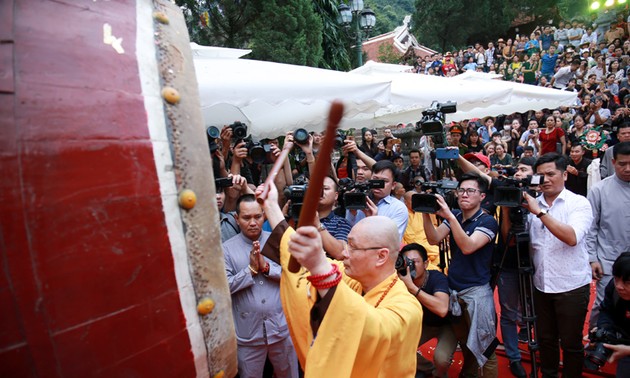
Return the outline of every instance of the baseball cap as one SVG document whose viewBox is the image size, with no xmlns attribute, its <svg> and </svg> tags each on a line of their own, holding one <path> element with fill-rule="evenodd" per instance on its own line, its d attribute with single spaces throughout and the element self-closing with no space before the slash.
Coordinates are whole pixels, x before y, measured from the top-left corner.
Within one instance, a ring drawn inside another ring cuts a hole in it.
<svg viewBox="0 0 630 378">
<path fill-rule="evenodd" d="M 458 133 L 463 134 L 463 130 L 461 126 L 457 125 L 452 125 L 454 126 L 451 126 L 449 131 L 450 131 L 451 135 L 453 133 Z"/>
<path fill-rule="evenodd" d="M 481 162 L 488 168 L 492 167 L 491 166 L 490 160 L 487 156 L 482 154 L 483 153 L 477 152 L 479 153 L 466 153 L 464 156 L 465 159 L 472 162 L 473 159 L 479 160 Z"/>
</svg>

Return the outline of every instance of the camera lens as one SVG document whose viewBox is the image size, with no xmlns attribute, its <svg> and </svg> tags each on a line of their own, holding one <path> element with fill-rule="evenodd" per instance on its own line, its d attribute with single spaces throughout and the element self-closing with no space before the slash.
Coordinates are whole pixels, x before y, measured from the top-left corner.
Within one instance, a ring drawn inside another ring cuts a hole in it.
<svg viewBox="0 0 630 378">
<path fill-rule="evenodd" d="M 215 139 L 220 137 L 220 133 L 219 129 L 215 126 L 209 126 L 207 129 L 207 133 L 209 137 Z"/>
<path fill-rule="evenodd" d="M 256 163 L 264 163 L 266 159 L 266 153 L 263 147 L 263 146 L 258 143 L 252 145 L 249 150 L 248 153 L 252 160 Z"/>
<path fill-rule="evenodd" d="M 301 144 L 305 144 L 309 141 L 309 136 L 308 131 L 302 128 L 298 128 L 294 133 L 294 139 L 296 143 Z"/>
</svg>

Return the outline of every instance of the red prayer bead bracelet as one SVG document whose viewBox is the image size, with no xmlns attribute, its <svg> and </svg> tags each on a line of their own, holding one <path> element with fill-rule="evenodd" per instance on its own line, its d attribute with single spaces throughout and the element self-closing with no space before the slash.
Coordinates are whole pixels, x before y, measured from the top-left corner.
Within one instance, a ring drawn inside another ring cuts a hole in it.
<svg viewBox="0 0 630 378">
<path fill-rule="evenodd" d="M 324 274 L 307 276 L 307 280 L 317 289 L 325 289 L 330 288 L 337 285 L 341 280 L 342 276 L 337 265 L 333 264 L 330 272 Z M 322 282 L 334 275 L 337 275 L 332 281 Z"/>
</svg>

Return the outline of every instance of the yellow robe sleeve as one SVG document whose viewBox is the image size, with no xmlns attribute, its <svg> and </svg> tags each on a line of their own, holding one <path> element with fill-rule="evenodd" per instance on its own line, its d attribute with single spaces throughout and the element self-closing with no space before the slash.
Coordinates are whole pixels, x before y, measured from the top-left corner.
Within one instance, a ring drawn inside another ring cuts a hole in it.
<svg viewBox="0 0 630 378">
<path fill-rule="evenodd" d="M 361 284 L 344 275 L 344 280 L 338 286 L 314 341 L 310 324 L 310 311 L 317 297 L 317 291 L 305 280 L 309 274 L 304 268 L 297 273 L 290 273 L 287 268 L 289 259 L 288 242 L 293 230 L 289 228 L 282 237 L 280 252 L 283 271 L 280 287 L 282 303 L 298 358 L 307 378 L 318 377 L 411 377 L 415 376 L 416 360 L 416 352 L 421 333 L 422 309 L 418 301 L 409 294 L 401 281 L 397 281 L 385 296 L 377 308 L 374 307 L 396 276 L 395 271 L 391 276 L 365 295 L 361 297 Z"/>
</svg>

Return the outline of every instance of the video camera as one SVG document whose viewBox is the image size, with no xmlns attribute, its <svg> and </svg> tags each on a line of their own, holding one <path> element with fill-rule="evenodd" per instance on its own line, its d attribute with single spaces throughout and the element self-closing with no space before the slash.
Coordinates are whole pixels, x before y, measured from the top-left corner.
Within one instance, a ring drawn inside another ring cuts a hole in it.
<svg viewBox="0 0 630 378">
<path fill-rule="evenodd" d="M 416 123 L 416 131 L 422 131 L 423 135 L 432 136 L 442 136 L 444 131 L 445 114 L 454 113 L 457 111 L 456 107 L 458 103 L 450 101 L 443 103 L 434 100 L 429 108 L 422 112 L 423 118 Z"/>
<path fill-rule="evenodd" d="M 283 192 L 285 197 L 286 198 L 291 201 L 291 203 L 288 211 L 288 215 L 292 217 L 296 221 L 298 221 L 303 204 L 305 195 L 308 188 L 308 184 L 302 184 L 300 185 L 291 185 L 286 187 Z"/>
<path fill-rule="evenodd" d="M 338 185 L 340 194 L 342 194 L 345 209 L 363 209 L 367 208 L 367 193 L 372 189 L 377 189 L 384 188 L 385 184 L 384 180 L 368 180 L 367 182 L 357 183 L 347 177 L 343 179 L 340 179 Z"/>
<path fill-rule="evenodd" d="M 404 277 L 407 273 L 407 268 L 408 266 L 411 278 L 414 279 L 416 278 L 417 274 L 414 261 L 405 256 L 400 252 L 395 263 L 395 268 L 398 273 Z"/>
<path fill-rule="evenodd" d="M 544 181 L 544 176 L 540 175 L 530 175 L 523 179 L 517 179 L 513 177 L 505 178 L 498 180 L 503 184 L 495 186 L 494 193 L 494 203 L 496 206 L 517 207 L 521 206 L 523 203 L 523 192 L 528 192 L 531 196 L 536 196 L 536 193 L 529 187 L 534 186 L 542 185 Z"/>
<path fill-rule="evenodd" d="M 622 332 L 603 328 L 592 330 L 589 334 L 589 339 L 591 343 L 595 343 L 595 347 L 591 350 L 587 350 L 584 362 L 584 368 L 590 370 L 596 371 L 604 365 L 612 353 L 612 351 L 604 347 L 604 343 L 613 345 L 622 344 L 630 344 L 630 340 L 627 340 L 626 335 Z"/>
<path fill-rule="evenodd" d="M 419 193 L 412 195 L 412 210 L 415 212 L 434 214 L 441 209 L 437 201 L 436 193 L 444 197 L 447 204 L 450 208 L 456 208 L 457 202 L 454 193 L 458 186 L 458 181 L 443 179 L 436 182 L 425 182 L 421 184 L 422 191 L 430 191 L 434 193 Z"/>
</svg>

